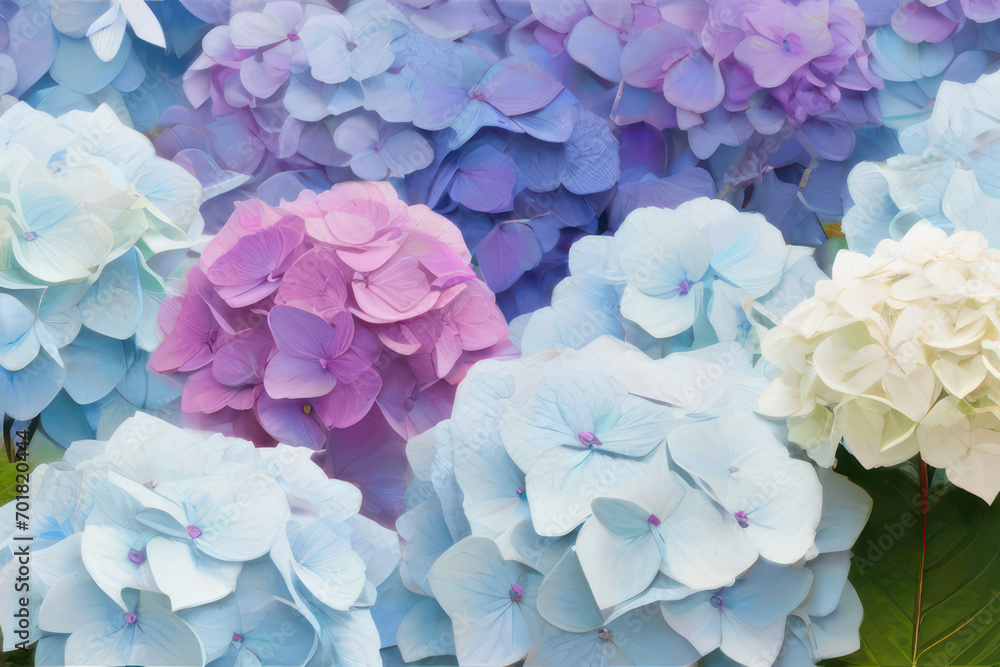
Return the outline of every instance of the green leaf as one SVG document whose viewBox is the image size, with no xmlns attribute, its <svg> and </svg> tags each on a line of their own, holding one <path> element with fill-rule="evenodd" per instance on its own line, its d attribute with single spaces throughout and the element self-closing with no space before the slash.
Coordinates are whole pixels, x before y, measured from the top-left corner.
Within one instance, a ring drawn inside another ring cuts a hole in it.
<svg viewBox="0 0 1000 667">
<path fill-rule="evenodd" d="M 911 463 L 892 469 L 864 470 L 853 457 L 841 450 L 837 470 L 869 492 L 874 502 L 871 518 L 855 545 L 850 578 L 864 606 L 865 616 L 861 627 L 862 649 L 849 656 L 823 662 L 828 667 L 854 666 L 877 667 L 978 667 L 1000 664 L 1000 502 L 991 507 L 976 496 L 949 484 L 930 484 L 927 518 L 926 555 L 923 550 L 924 536 L 920 485 L 916 467 Z"/>
<path fill-rule="evenodd" d="M 27 649 L 29 650 L 22 650 L 18 649 L 8 652 L 0 652 L 0 667 L 32 667 L 34 663 L 35 644 Z M 2 635 L 0 635 L 0 642 L 2 642 Z"/>
<path fill-rule="evenodd" d="M 17 494 L 16 492 L 17 472 L 15 463 L 5 462 L 0 462 L 0 506 L 1 506 L 14 499 Z"/>
</svg>

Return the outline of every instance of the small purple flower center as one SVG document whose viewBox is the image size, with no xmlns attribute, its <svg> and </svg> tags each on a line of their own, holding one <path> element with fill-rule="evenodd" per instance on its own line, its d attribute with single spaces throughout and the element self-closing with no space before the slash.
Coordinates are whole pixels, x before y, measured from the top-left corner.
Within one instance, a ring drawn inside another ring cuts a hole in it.
<svg viewBox="0 0 1000 667">
<path fill-rule="evenodd" d="M 526 494 L 525 490 L 521 488 L 517 488 L 517 496 L 522 499 L 525 498 Z"/>
<path fill-rule="evenodd" d="M 126 613 L 125 618 L 126 622 L 130 624 L 133 624 L 137 622 L 137 616 L 133 613 Z"/>
<path fill-rule="evenodd" d="M 690 290 L 692 283 L 686 279 L 683 279 L 679 285 L 679 295 L 686 295 Z"/>
<path fill-rule="evenodd" d="M 192 525 L 187 526 L 187 531 L 190 537 L 193 539 L 197 538 L 202 535 L 202 531 L 199 527 Z"/>
<path fill-rule="evenodd" d="M 785 51 L 789 53 L 792 51 L 791 46 L 791 45 L 788 39 L 787 38 L 782 40 L 782 45 Z"/>
<path fill-rule="evenodd" d="M 614 634 L 610 629 L 602 627 L 598 631 L 598 637 L 599 641 L 603 642 L 607 642 L 613 640 Z"/>
<path fill-rule="evenodd" d="M 253 58 L 256 63 L 262 63 L 264 58 L 262 49 L 258 49 L 256 53 L 254 54 Z"/>
<path fill-rule="evenodd" d="M 29 242 L 34 240 L 37 238 L 37 234 L 32 231 L 25 231 L 21 236 L 22 239 Z"/>
<path fill-rule="evenodd" d="M 303 405 L 302 410 L 304 414 L 310 414 L 313 408 L 309 403 Z"/>
<path fill-rule="evenodd" d="M 328 366 L 329 362 L 327 359 L 319 359 L 319 363 L 322 369 L 326 370 Z"/>
<path fill-rule="evenodd" d="M 658 527 L 661 525 L 661 521 L 659 519 L 655 514 L 651 514 L 647 520 L 647 523 L 651 524 L 654 527 Z"/>
<path fill-rule="evenodd" d="M 153 481 L 149 481 L 145 483 L 144 482 L 143 486 L 148 489 L 153 491 L 158 484 L 158 483 Z"/>
<path fill-rule="evenodd" d="M 603 443 L 600 440 L 594 433 L 587 431 L 578 432 L 578 438 L 582 444 L 589 448 L 597 447 L 601 447 Z"/>
<path fill-rule="evenodd" d="M 728 469 L 730 473 L 733 473 L 741 471 L 739 470 L 741 469 L 735 466 L 732 466 Z"/>
<path fill-rule="evenodd" d="M 734 517 L 741 528 L 747 528 L 749 525 L 749 520 L 748 515 L 743 510 L 733 513 Z"/>
<path fill-rule="evenodd" d="M 143 563 L 146 559 L 146 553 L 144 550 L 140 550 L 130 549 L 128 553 L 128 559 L 133 563 L 137 565 Z"/>
<path fill-rule="evenodd" d="M 297 41 L 300 39 L 299 36 L 296 31 L 292 31 L 286 34 L 289 41 Z"/>
<path fill-rule="evenodd" d="M 244 636 L 240 633 L 234 632 L 232 636 L 232 641 L 235 642 L 241 642 L 244 640 Z"/>
<path fill-rule="evenodd" d="M 524 590 L 522 586 L 518 584 L 513 584 L 510 589 L 509 594 L 510 599 L 514 602 L 520 603 L 522 601 Z"/>
<path fill-rule="evenodd" d="M 719 589 L 710 599 L 710 604 L 715 608 L 721 608 L 724 604 L 724 599 L 720 595 L 723 589 Z"/>
</svg>

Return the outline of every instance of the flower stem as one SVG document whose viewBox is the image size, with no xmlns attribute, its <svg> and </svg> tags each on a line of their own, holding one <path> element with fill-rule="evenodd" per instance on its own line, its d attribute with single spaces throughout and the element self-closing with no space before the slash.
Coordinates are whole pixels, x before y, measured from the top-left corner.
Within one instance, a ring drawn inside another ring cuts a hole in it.
<svg viewBox="0 0 1000 667">
<path fill-rule="evenodd" d="M 919 466 L 920 498 L 920 509 L 922 517 L 922 538 L 921 561 L 918 583 L 916 606 L 914 621 L 913 648 L 913 667 L 917 666 L 919 631 L 922 614 L 922 597 L 926 555 L 928 503 L 929 489 L 928 467 L 925 461 L 918 454 Z"/>
</svg>

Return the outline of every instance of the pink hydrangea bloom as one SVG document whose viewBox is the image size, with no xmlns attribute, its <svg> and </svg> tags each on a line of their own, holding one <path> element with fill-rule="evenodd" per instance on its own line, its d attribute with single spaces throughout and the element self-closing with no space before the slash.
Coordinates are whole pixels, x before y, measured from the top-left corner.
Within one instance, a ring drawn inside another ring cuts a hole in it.
<svg viewBox="0 0 1000 667">
<path fill-rule="evenodd" d="M 407 206 L 386 183 L 342 183 L 321 194 L 305 192 L 296 200 L 275 208 L 255 200 L 240 203 L 226 225 L 206 247 L 197 266 L 190 270 L 186 294 L 167 303 L 159 321 L 167 336 L 150 361 L 155 370 L 186 378 L 181 407 L 201 424 L 211 423 L 266 445 L 278 441 L 315 449 L 362 446 L 349 440 L 361 420 L 380 420 L 398 444 L 449 416 L 454 387 L 476 360 L 510 352 L 507 325 L 492 293 L 469 266 L 470 254 L 455 226 L 423 206 Z"/>
</svg>

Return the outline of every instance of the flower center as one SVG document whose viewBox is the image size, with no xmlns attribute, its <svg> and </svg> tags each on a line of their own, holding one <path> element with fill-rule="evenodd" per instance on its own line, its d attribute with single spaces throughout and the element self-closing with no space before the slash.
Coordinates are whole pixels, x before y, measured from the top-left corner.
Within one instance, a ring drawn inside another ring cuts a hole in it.
<svg viewBox="0 0 1000 667">
<path fill-rule="evenodd" d="M 791 52 L 791 45 L 788 39 L 787 38 L 782 40 L 782 45 L 785 51 L 789 53 Z"/>
<path fill-rule="evenodd" d="M 601 447 L 603 443 L 600 440 L 594 433 L 587 431 L 578 432 L 578 438 L 582 444 L 589 448 L 597 447 Z"/>
<path fill-rule="evenodd" d="M 741 469 L 735 466 L 732 466 L 728 469 L 730 473 L 733 473 L 741 471 L 739 470 Z"/>
<path fill-rule="evenodd" d="M 133 613 L 126 613 L 125 616 L 126 623 L 133 624 L 137 622 L 137 616 Z"/>
<path fill-rule="evenodd" d="M 302 409 L 303 413 L 307 415 L 311 413 L 312 409 L 313 409 L 311 405 L 307 403 L 302 406 Z"/>
<path fill-rule="evenodd" d="M 713 595 L 710 599 L 710 604 L 715 608 L 721 608 L 724 604 L 724 599 L 720 596 L 724 589 L 720 587 Z"/>
<path fill-rule="evenodd" d="M 329 363 L 327 359 L 319 359 L 319 363 L 322 369 L 326 370 L 328 367 L 328 363 Z"/>
<path fill-rule="evenodd" d="M 21 236 L 22 239 L 29 242 L 34 240 L 37 238 L 37 234 L 32 231 L 25 231 Z"/>
<path fill-rule="evenodd" d="M 296 31 L 292 31 L 288 33 L 287 34 L 287 39 L 290 41 L 297 41 L 300 39 L 299 36 Z"/>
<path fill-rule="evenodd" d="M 255 62 L 258 63 L 262 63 L 263 61 L 263 51 L 262 49 L 258 49 L 256 53 L 255 53 L 253 57 Z"/>
<path fill-rule="evenodd" d="M 511 586 L 509 592 L 509 596 L 512 601 L 518 603 L 522 602 L 524 591 L 523 587 L 516 583 Z"/>
<path fill-rule="evenodd" d="M 158 483 L 154 481 L 149 481 L 145 483 L 142 485 L 149 490 L 154 490 L 157 485 L 158 487 Z"/>
<path fill-rule="evenodd" d="M 133 563 L 137 565 L 143 563 L 146 559 L 146 554 L 144 550 L 140 550 L 130 549 L 128 553 L 128 559 Z"/>
<path fill-rule="evenodd" d="M 689 293 L 691 286 L 692 288 L 692 283 L 686 279 L 683 279 L 679 285 L 679 295 L 685 295 Z"/>
<path fill-rule="evenodd" d="M 234 632 L 232 636 L 232 641 L 235 642 L 241 642 L 244 640 L 244 636 L 240 633 Z"/>
<path fill-rule="evenodd" d="M 659 519 L 655 514 L 651 514 L 647 520 L 647 523 L 651 524 L 654 527 L 658 527 L 661 525 L 661 521 Z"/>
<path fill-rule="evenodd" d="M 749 525 L 749 520 L 748 515 L 743 510 L 733 513 L 734 517 L 741 528 L 747 528 Z"/>
<path fill-rule="evenodd" d="M 614 634 L 610 629 L 602 627 L 598 631 L 598 638 L 600 642 L 607 642 L 613 640 Z"/>
<path fill-rule="evenodd" d="M 187 526 L 187 531 L 190 537 L 193 539 L 197 538 L 203 534 L 200 528 L 194 525 Z"/>
<path fill-rule="evenodd" d="M 518 488 L 516 493 L 519 498 L 523 499 L 526 497 L 526 493 L 524 489 L 522 488 Z"/>
</svg>

